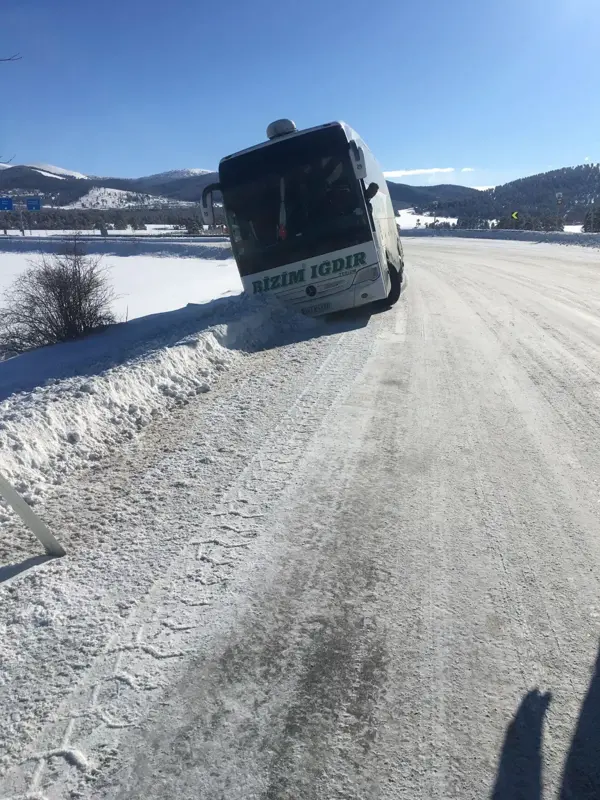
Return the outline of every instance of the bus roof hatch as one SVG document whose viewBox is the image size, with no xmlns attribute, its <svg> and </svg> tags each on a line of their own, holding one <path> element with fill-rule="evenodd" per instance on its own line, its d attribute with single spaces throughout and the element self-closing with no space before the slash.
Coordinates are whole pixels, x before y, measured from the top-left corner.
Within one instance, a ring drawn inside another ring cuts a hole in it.
<svg viewBox="0 0 600 800">
<path fill-rule="evenodd" d="M 267 138 L 270 140 L 283 136 L 292 134 L 298 132 L 295 123 L 289 119 L 279 119 L 269 124 L 267 128 Z"/>
</svg>

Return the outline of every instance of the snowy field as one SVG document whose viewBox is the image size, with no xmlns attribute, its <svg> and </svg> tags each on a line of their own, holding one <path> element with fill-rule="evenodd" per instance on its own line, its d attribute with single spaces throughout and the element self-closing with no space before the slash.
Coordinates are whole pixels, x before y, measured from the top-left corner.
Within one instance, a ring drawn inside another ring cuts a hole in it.
<svg viewBox="0 0 600 800">
<path fill-rule="evenodd" d="M 6 235 L 0 233 L 0 249 L 5 241 L 9 241 L 13 238 L 21 239 L 55 237 L 75 236 L 76 235 L 87 237 L 101 237 L 101 233 L 98 229 L 74 230 L 60 230 L 52 229 L 48 230 L 38 229 L 26 229 L 24 237 L 18 229 L 8 229 Z M 173 225 L 163 224 L 147 224 L 145 230 L 128 228 L 123 230 L 109 230 L 108 238 L 126 236 L 170 236 L 185 235 L 185 230 L 176 230 Z M 206 226 L 203 227 L 207 230 Z"/>
<path fill-rule="evenodd" d="M 397 218 L 396 218 L 401 230 L 410 230 L 430 224 L 434 221 L 434 217 L 430 215 L 417 214 L 413 208 L 408 208 L 399 211 Z M 438 223 L 443 223 L 456 224 L 457 218 L 438 216 L 435 218 Z"/>
<path fill-rule="evenodd" d="M 211 259 L 190 257 L 137 255 L 129 256 L 108 255 L 103 258 L 103 266 L 108 270 L 111 283 L 118 297 L 113 307 L 119 319 L 130 319 L 180 308 L 189 302 L 200 303 L 233 294 L 238 294 L 243 290 L 234 259 Z M 35 258 L 35 253 L 8 253 L 0 251 L 0 295 L 4 293 L 17 275 L 25 270 Z"/>
<path fill-rule="evenodd" d="M 434 217 L 430 215 L 417 214 L 413 208 L 402 209 L 398 214 L 397 219 L 401 231 L 410 231 L 430 225 L 434 221 Z M 577 234 L 582 233 L 582 225 L 565 225 L 564 230 L 565 233 Z M 456 224 L 458 218 L 439 216 L 435 217 L 438 223 L 443 223 Z"/>
</svg>

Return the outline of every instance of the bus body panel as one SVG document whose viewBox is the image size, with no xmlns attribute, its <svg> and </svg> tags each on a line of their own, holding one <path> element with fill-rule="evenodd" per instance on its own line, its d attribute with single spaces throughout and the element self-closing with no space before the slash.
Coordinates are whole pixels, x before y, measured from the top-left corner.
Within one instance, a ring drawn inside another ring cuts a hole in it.
<svg viewBox="0 0 600 800">
<path fill-rule="evenodd" d="M 367 172 L 367 177 L 365 181 L 367 187 L 372 181 L 379 186 L 379 191 L 372 201 L 373 215 L 376 231 L 380 245 L 385 252 L 390 262 L 401 272 L 403 268 L 403 253 L 393 206 L 386 179 L 380 166 L 367 145 L 356 132 L 345 123 L 341 123 L 349 140 L 354 140 L 364 152 Z"/>
</svg>

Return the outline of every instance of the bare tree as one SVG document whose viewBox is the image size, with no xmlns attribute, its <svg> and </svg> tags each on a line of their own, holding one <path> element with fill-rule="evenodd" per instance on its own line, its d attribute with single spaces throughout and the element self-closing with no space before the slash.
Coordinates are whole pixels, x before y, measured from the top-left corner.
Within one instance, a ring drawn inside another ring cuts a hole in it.
<svg viewBox="0 0 600 800">
<path fill-rule="evenodd" d="M 101 267 L 101 256 L 88 256 L 76 237 L 63 252 L 49 255 L 41 253 L 37 259 L 30 262 L 31 266 L 17 278 L 11 288 L 4 295 L 6 307 L 0 310 L 0 352 L 5 356 L 47 345 L 77 339 L 116 321 L 110 305 L 117 298 L 108 280 L 107 271 Z"/>
</svg>

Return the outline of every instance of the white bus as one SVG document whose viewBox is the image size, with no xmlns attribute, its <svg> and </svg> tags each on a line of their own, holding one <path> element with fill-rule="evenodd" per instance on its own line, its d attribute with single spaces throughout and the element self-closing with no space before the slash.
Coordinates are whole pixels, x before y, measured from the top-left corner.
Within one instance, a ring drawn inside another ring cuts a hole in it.
<svg viewBox="0 0 600 800">
<path fill-rule="evenodd" d="M 221 191 L 233 252 L 245 291 L 252 295 L 272 294 L 304 314 L 315 316 L 375 302 L 389 307 L 399 299 L 403 280 L 404 258 L 391 200 L 384 176 L 374 157 L 357 133 L 343 122 L 334 122 L 300 131 L 292 121 L 284 119 L 270 124 L 267 130 L 268 141 L 226 157 L 219 163 L 219 183 L 205 187 L 202 197 L 202 211 L 205 224 L 214 225 L 213 190 Z"/>
</svg>

